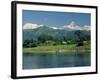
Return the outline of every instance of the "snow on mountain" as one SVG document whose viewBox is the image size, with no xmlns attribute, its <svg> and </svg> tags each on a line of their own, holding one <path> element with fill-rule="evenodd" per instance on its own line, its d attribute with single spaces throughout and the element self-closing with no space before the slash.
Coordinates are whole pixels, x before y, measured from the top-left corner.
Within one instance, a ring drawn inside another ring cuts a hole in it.
<svg viewBox="0 0 100 80">
<path fill-rule="evenodd" d="M 84 30 L 91 30 L 91 26 L 87 25 L 85 25 L 83 26 Z"/>
<path fill-rule="evenodd" d="M 23 27 L 23 29 L 35 29 L 41 27 L 45 26 L 44 25 L 34 24 L 30 23 L 26 23 Z M 59 29 L 61 28 L 53 27 L 48 26 L 50 27 L 46 26 L 49 28 L 55 29 Z"/>
<path fill-rule="evenodd" d="M 88 31 L 92 28 L 88 25 L 81 26 L 75 25 L 77 24 L 73 21 L 68 25 L 66 25 L 60 28 L 58 27 L 47 26 L 48 28 L 57 29 L 63 30 L 63 29 L 71 31 L 74 30 L 84 30 Z M 30 23 L 26 23 L 23 27 L 23 29 L 35 29 L 41 27 L 45 26 L 44 25 L 34 24 Z"/>
<path fill-rule="evenodd" d="M 56 30 L 58 29 L 62 30 L 64 28 L 53 27 L 49 27 Z"/>
<path fill-rule="evenodd" d="M 59 29 L 56 27 L 50 27 L 53 29 Z"/>
<path fill-rule="evenodd" d="M 74 21 L 72 21 L 69 25 L 65 25 L 63 28 L 67 30 L 88 30 L 86 31 L 90 30 L 91 27 L 87 25 L 81 26 L 76 25 Z"/>
<path fill-rule="evenodd" d="M 34 29 L 44 26 L 42 25 L 34 24 L 30 23 L 26 23 L 23 27 L 23 29 Z"/>
</svg>

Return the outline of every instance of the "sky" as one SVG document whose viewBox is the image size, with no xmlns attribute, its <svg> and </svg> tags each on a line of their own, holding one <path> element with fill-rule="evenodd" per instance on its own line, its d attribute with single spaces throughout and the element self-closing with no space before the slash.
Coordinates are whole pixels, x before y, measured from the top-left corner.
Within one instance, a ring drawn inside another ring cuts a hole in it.
<svg viewBox="0 0 100 80">
<path fill-rule="evenodd" d="M 67 25 L 70 24 L 73 20 L 76 24 L 77 25 L 82 26 L 86 25 L 90 25 L 91 24 L 90 17 L 91 19 L 91 15 L 88 13 L 77 13 L 73 12 L 75 13 L 69 12 L 57 12 L 45 11 L 41 11 L 27 10 L 23 10 L 22 15 L 22 19 L 23 25 L 27 23 L 40 24 L 41 25 L 42 24 L 43 25 L 55 27 L 60 27 L 58 28 L 65 26 L 63 25 Z"/>
</svg>

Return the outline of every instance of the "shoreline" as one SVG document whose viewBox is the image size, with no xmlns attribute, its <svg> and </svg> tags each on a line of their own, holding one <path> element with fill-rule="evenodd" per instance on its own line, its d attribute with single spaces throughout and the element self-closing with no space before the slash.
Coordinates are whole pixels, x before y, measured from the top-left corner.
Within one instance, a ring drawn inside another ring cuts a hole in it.
<svg viewBox="0 0 100 80">
<path fill-rule="evenodd" d="M 89 44 L 87 45 L 82 46 L 80 47 L 76 47 L 74 43 L 73 45 L 69 45 L 65 46 L 67 45 L 63 45 L 51 46 L 53 45 L 49 46 L 40 46 L 32 48 L 23 48 L 23 53 L 55 53 L 53 54 L 60 53 L 66 53 L 67 54 L 69 52 L 74 52 L 72 53 L 79 52 L 91 52 L 91 49 Z"/>
<path fill-rule="evenodd" d="M 23 53 L 56 53 L 54 54 L 58 53 L 56 54 L 62 53 L 66 53 L 67 54 L 69 52 L 90 52 L 92 50 L 60 50 L 58 51 L 23 51 Z"/>
</svg>

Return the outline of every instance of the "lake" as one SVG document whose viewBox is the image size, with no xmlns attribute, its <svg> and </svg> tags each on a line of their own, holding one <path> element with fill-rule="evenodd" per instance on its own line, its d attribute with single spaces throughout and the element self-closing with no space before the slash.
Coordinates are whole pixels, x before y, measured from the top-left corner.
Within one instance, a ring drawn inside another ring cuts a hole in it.
<svg viewBox="0 0 100 80">
<path fill-rule="evenodd" d="M 90 52 L 88 51 L 86 52 L 73 52 L 59 53 L 50 53 L 52 54 L 48 53 L 23 53 L 23 66 L 22 64 L 23 68 L 24 69 L 32 69 L 47 68 L 54 68 L 69 67 L 75 67 L 86 66 L 90 66 L 91 65 Z"/>
</svg>

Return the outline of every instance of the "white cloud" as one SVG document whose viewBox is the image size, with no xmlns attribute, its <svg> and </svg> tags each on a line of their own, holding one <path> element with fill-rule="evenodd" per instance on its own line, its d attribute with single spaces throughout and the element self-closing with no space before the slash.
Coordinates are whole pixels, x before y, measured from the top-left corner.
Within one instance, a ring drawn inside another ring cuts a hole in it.
<svg viewBox="0 0 100 80">
<path fill-rule="evenodd" d="M 42 25 L 34 24 L 30 23 L 26 23 L 23 27 L 23 29 L 35 29 L 39 27 L 44 26 Z"/>
<path fill-rule="evenodd" d="M 76 25 L 74 21 L 73 21 L 68 25 L 66 25 L 61 28 L 56 27 L 52 27 L 52 26 L 48 28 L 56 29 L 60 29 L 63 30 L 61 29 L 70 30 L 88 30 L 86 31 L 91 30 L 91 27 L 88 25 L 80 26 Z M 41 24 L 40 25 L 38 24 L 27 23 L 23 26 L 23 29 L 35 29 L 41 27 L 45 26 Z"/>
</svg>

